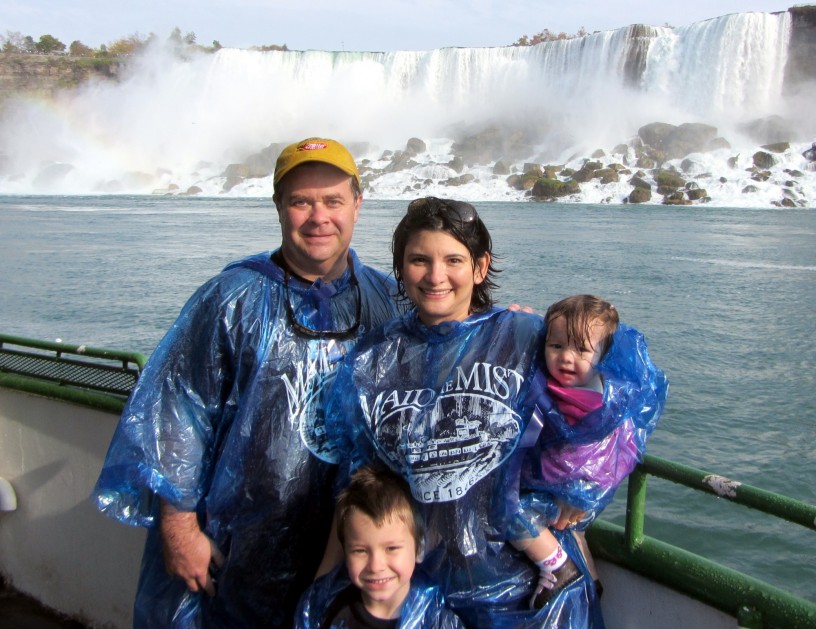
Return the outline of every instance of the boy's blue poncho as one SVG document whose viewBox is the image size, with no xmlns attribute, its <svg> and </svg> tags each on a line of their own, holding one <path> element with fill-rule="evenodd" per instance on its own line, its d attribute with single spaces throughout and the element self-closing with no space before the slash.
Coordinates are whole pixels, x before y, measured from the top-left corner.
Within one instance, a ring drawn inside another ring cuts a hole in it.
<svg viewBox="0 0 816 629">
<path fill-rule="evenodd" d="M 446 607 L 440 589 L 435 585 L 418 568 L 411 580 L 411 588 L 403 605 L 397 625 L 397 629 L 463 629 L 464 625 L 456 615 Z M 329 573 L 317 579 L 302 597 L 295 618 L 294 629 L 346 629 L 343 623 L 324 624 L 330 619 L 326 615 L 336 597 L 345 589 L 353 586 L 349 578 L 344 565 L 339 565 Z"/>
<path fill-rule="evenodd" d="M 340 368 L 327 408 L 326 428 L 343 452 L 347 472 L 377 458 L 407 479 L 426 523 L 426 544 L 423 568 L 441 589 L 448 604 L 469 627 L 602 626 L 595 591 L 572 534 L 560 535 L 565 548 L 585 576 L 561 591 L 547 606 L 535 613 L 527 608 L 539 576 L 537 567 L 510 544 L 522 514 L 519 509 L 519 450 L 537 398 L 529 394 L 543 340 L 544 323 L 541 317 L 495 309 L 460 322 L 449 322 L 427 329 L 412 312 L 368 334 Z"/>
<path fill-rule="evenodd" d="M 612 500 L 617 487 L 642 459 L 648 438 L 653 431 L 664 408 L 668 390 L 668 382 L 663 372 L 652 363 L 644 336 L 634 328 L 621 323 L 614 335 L 611 348 L 597 368 L 604 380 L 603 405 L 571 426 L 556 410 L 552 401 L 543 391 L 546 387 L 546 374 L 542 371 L 537 372 L 534 388 L 539 396 L 533 422 L 541 427 L 536 442 L 522 468 L 523 485 L 533 491 L 524 498 L 529 517 L 534 512 L 541 514 L 537 526 L 551 522 L 558 511 L 557 501 L 565 502 L 587 512 L 579 528 L 585 528 Z"/>
<path fill-rule="evenodd" d="M 333 378 L 335 367 L 357 340 L 308 339 L 293 332 L 287 318 L 283 273 L 267 252 L 231 265 L 194 294 L 150 359 L 125 408 L 91 499 L 101 511 L 125 523 L 150 527 L 134 613 L 136 627 L 289 626 L 300 595 L 311 582 L 322 555 L 333 513 L 334 458 L 327 446 L 318 397 L 322 388 Z M 308 284 L 291 277 L 288 297 L 298 320 L 315 329 L 347 329 L 354 325 L 358 303 L 362 304 L 359 333 L 397 315 L 393 299 L 393 284 L 383 274 L 363 266 L 352 252 L 350 257 L 360 289 L 353 287 L 349 271 L 336 281 Z M 165 573 L 157 521 L 158 496 L 182 511 L 196 511 L 202 528 L 225 556 L 214 598 L 188 592 L 183 582 Z"/>
</svg>

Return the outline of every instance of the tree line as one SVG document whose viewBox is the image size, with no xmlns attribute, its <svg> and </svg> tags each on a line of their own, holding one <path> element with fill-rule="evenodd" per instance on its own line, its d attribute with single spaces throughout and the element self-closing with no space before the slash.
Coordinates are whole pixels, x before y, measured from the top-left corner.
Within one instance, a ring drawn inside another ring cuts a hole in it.
<svg viewBox="0 0 816 629">
<path fill-rule="evenodd" d="M 136 54 L 159 39 L 155 33 L 144 36 L 137 32 L 94 49 L 76 39 L 67 46 L 57 38 L 49 34 L 42 35 L 35 41 L 33 37 L 19 32 L 6 31 L 5 36 L 0 36 L 0 52 L 7 53 L 30 54 L 67 54 L 79 57 L 116 57 L 131 56 Z M 203 52 L 215 52 L 222 47 L 218 40 L 214 40 L 211 46 L 202 46 L 196 43 L 196 35 L 193 31 L 183 34 L 177 26 L 167 38 L 166 42 L 178 50 L 185 49 L 197 49 Z M 278 50 L 288 50 L 287 45 L 274 45 L 254 46 L 250 49 L 265 51 Z"/>
<path fill-rule="evenodd" d="M 17 32 L 7 31 L 5 36 L 0 36 L 0 52 L 9 53 L 38 54 L 66 54 L 79 57 L 117 57 L 132 56 L 158 40 L 158 36 L 154 33 L 144 36 L 137 33 L 121 38 L 95 49 L 88 46 L 76 39 L 67 46 L 53 35 L 45 34 L 35 41 L 33 37 Z M 576 34 L 556 33 L 546 28 L 531 36 L 523 35 L 511 46 L 532 46 L 545 42 L 585 37 L 588 33 L 582 26 Z M 167 42 L 178 50 L 184 48 L 194 48 L 204 52 L 214 52 L 223 47 L 218 40 L 214 40 L 211 46 L 202 46 L 196 43 L 196 35 L 193 31 L 183 34 L 177 26 L 167 38 Z M 287 45 L 273 45 L 252 46 L 250 50 L 271 51 L 288 51 Z"/>
</svg>

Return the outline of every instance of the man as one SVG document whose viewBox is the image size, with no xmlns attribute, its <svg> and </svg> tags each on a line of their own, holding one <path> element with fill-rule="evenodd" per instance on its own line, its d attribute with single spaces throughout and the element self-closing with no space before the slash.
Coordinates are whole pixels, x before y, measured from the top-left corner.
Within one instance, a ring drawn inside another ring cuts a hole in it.
<svg viewBox="0 0 816 629">
<path fill-rule="evenodd" d="M 362 201 L 359 173 L 350 152 L 334 140 L 311 138 L 283 149 L 276 163 L 274 197 L 282 232 L 281 248 L 234 263 L 197 290 L 152 355 L 124 411 L 92 497 L 100 510 L 125 523 L 149 527 L 134 613 L 135 627 L 289 627 L 299 596 L 315 575 L 331 524 L 334 462 L 322 429 L 321 391 L 333 377 L 338 362 L 364 331 L 396 315 L 393 283 L 383 274 L 362 265 L 349 245 Z"/>
</svg>

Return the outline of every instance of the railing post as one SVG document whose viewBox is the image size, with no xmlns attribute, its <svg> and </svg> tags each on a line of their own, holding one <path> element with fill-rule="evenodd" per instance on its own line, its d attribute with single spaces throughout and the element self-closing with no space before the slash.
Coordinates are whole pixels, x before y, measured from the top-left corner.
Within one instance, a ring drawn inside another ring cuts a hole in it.
<svg viewBox="0 0 816 629">
<path fill-rule="evenodd" d="M 628 479 L 627 500 L 625 530 L 625 541 L 628 552 L 634 552 L 643 541 L 644 532 L 647 475 L 640 465 L 630 474 Z"/>
</svg>

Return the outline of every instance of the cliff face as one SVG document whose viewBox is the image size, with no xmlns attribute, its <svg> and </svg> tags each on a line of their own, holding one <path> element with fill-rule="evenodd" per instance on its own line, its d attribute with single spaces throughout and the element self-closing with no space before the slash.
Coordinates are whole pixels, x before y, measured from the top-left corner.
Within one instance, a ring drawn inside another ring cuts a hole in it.
<svg viewBox="0 0 816 629">
<path fill-rule="evenodd" d="M 24 94 L 40 96 L 49 96 L 61 89 L 72 88 L 93 77 L 115 79 L 118 75 L 121 64 L 120 59 L 102 59 L 56 55 L 0 53 L 0 103 L 15 95 Z"/>
<path fill-rule="evenodd" d="M 816 80 L 816 6 L 801 6 L 788 9 L 791 15 L 792 25 L 787 64 L 785 72 L 785 86 L 786 92 L 792 92 L 801 84 Z"/>
</svg>

